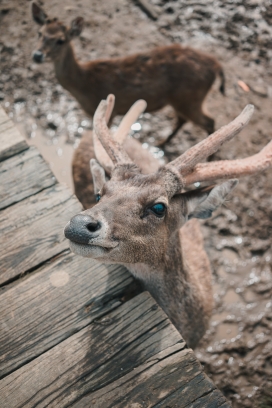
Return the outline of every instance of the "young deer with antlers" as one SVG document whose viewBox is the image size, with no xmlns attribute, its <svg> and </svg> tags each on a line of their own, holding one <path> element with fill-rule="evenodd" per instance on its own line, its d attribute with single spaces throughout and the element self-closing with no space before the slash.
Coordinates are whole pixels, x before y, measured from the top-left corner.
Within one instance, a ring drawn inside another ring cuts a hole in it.
<svg viewBox="0 0 272 408">
<path fill-rule="evenodd" d="M 65 235 L 70 241 L 71 250 L 77 254 L 104 262 L 124 265 L 134 276 L 140 280 L 161 306 L 182 335 L 190 347 L 195 347 L 207 328 L 213 305 L 210 268 L 208 259 L 203 246 L 199 223 L 195 218 L 208 218 L 224 201 L 227 195 L 238 182 L 230 178 L 248 175 L 264 170 L 272 165 L 272 141 L 261 152 L 251 157 L 238 160 L 201 163 L 209 156 L 217 151 L 222 144 L 235 136 L 248 122 L 253 112 L 253 106 L 249 104 L 236 119 L 190 149 L 172 162 L 150 174 L 142 174 L 140 166 L 133 163 L 122 147 L 110 133 L 106 123 L 113 108 L 113 97 L 101 102 L 94 116 L 94 144 L 99 139 L 105 150 L 96 149 L 98 163 L 95 159 L 91 160 L 94 187 L 98 202 L 94 207 L 74 216 L 65 228 Z M 220 185 L 202 188 L 185 193 L 183 188 L 199 181 L 213 181 L 226 178 L 231 179 Z M 106 181 L 104 167 L 112 172 L 110 180 Z"/>
<path fill-rule="evenodd" d="M 203 102 L 217 75 L 221 78 L 220 90 L 224 95 L 224 74 L 221 66 L 215 58 L 187 47 L 183 47 L 178 44 L 156 48 L 149 52 L 133 55 L 123 58 L 103 59 L 81 63 L 76 59 L 71 42 L 72 39 L 80 35 L 84 24 L 83 18 L 78 17 L 73 20 L 70 27 L 67 27 L 56 18 L 49 19 L 41 7 L 33 2 L 32 7 L 32 14 L 35 22 L 42 26 L 39 32 L 40 42 L 37 50 L 33 52 L 33 58 L 35 62 L 40 63 L 47 57 L 53 61 L 56 75 L 58 82 L 75 97 L 88 115 L 93 116 L 100 101 L 110 93 L 115 93 L 117 101 L 111 116 L 124 115 L 132 104 L 141 97 L 147 101 L 147 111 L 152 112 L 160 109 L 167 105 L 171 105 L 176 112 L 178 120 L 175 129 L 164 143 L 170 140 L 186 121 L 191 121 L 203 128 L 209 134 L 214 131 L 214 120 L 205 114 L 202 109 Z"/>
</svg>

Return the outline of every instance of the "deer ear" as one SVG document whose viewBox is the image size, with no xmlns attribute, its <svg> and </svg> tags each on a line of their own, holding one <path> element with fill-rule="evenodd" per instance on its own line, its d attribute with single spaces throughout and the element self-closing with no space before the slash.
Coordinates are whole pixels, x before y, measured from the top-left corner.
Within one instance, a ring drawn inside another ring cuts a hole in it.
<svg viewBox="0 0 272 408">
<path fill-rule="evenodd" d="M 74 38 L 80 35 L 83 29 L 84 25 L 84 20 L 82 17 L 78 17 L 72 20 L 70 29 L 68 31 L 68 35 L 69 33 L 70 38 Z"/>
<path fill-rule="evenodd" d="M 94 192 L 96 196 L 102 188 L 104 184 L 106 181 L 105 173 L 104 169 L 100 165 L 95 159 L 91 159 L 90 162 L 90 169 L 92 174 L 94 187 Z"/>
<path fill-rule="evenodd" d="M 237 184 L 238 180 L 233 179 L 221 184 L 217 186 L 212 186 L 204 188 L 183 194 L 186 198 L 187 202 L 187 212 L 186 217 L 187 219 L 196 218 L 206 219 L 212 216 L 213 211 L 214 211 L 222 205 L 225 200 L 227 196 L 234 188 Z"/>
<path fill-rule="evenodd" d="M 34 2 L 32 4 L 32 15 L 35 22 L 40 25 L 44 25 L 47 18 L 47 14 L 45 13 L 41 7 Z"/>
</svg>

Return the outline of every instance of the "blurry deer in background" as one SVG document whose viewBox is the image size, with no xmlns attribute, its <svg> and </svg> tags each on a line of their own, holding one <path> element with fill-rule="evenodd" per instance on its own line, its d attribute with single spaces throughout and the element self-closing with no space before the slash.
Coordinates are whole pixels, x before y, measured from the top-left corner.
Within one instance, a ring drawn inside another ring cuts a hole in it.
<svg viewBox="0 0 272 408">
<path fill-rule="evenodd" d="M 248 175 L 264 170 L 272 165 L 272 141 L 260 153 L 244 159 L 203 163 L 206 158 L 217 151 L 223 143 L 234 137 L 248 122 L 254 110 L 252 105 L 248 105 L 236 119 L 187 151 L 178 158 L 150 174 L 142 174 L 140 165 L 134 164 L 117 141 L 111 135 L 106 123 L 113 107 L 112 96 L 106 101 L 101 102 L 94 116 L 94 144 L 97 135 L 108 156 L 97 156 L 99 163 L 94 158 L 91 162 L 95 193 L 99 202 L 92 208 L 74 216 L 65 228 L 65 235 L 70 241 L 71 250 L 77 254 L 104 262 L 124 265 L 144 286 L 153 296 L 182 335 L 190 347 L 195 347 L 207 328 L 213 305 L 210 265 L 203 244 L 198 218 L 207 219 L 223 203 L 227 195 L 237 185 L 237 180 L 229 180 L 220 185 L 207 187 L 185 192 L 184 188 L 200 181 L 212 181 Z M 111 179 L 106 182 L 104 168 L 111 169 Z"/>
<path fill-rule="evenodd" d="M 209 134 L 214 131 L 214 120 L 205 114 L 202 109 L 203 102 L 217 75 L 221 78 L 220 90 L 224 95 L 224 74 L 221 66 L 215 58 L 188 47 L 183 47 L 177 44 L 155 48 L 152 51 L 133 55 L 123 58 L 103 59 L 86 62 L 79 62 L 75 57 L 71 41 L 81 33 L 84 23 L 83 18 L 77 17 L 71 22 L 71 26 L 67 27 L 56 18 L 49 19 L 44 11 L 36 3 L 32 3 L 32 11 L 33 19 L 42 27 L 39 31 L 40 41 L 37 49 L 33 54 L 34 61 L 41 64 L 47 56 L 54 64 L 56 76 L 60 84 L 74 96 L 88 115 L 93 116 L 100 101 L 110 93 L 114 93 L 118 99 L 111 116 L 124 115 L 132 104 L 139 99 L 144 99 L 147 103 L 147 112 L 152 112 L 160 109 L 167 105 L 171 105 L 176 112 L 178 121 L 176 127 L 164 143 L 170 140 L 186 121 L 191 121 L 200 126 Z"/>
</svg>

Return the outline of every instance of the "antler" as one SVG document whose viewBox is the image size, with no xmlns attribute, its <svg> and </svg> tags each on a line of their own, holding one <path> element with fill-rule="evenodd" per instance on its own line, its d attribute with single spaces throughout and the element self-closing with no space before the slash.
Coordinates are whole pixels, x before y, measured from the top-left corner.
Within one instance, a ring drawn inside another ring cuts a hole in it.
<svg viewBox="0 0 272 408">
<path fill-rule="evenodd" d="M 257 154 L 244 159 L 225 161 L 218 161 L 206 163 L 199 163 L 218 150 L 221 145 L 232 138 L 245 127 L 253 113 L 254 109 L 253 105 L 247 105 L 240 115 L 229 124 L 223 127 L 167 165 L 165 168 L 178 170 L 184 184 L 187 185 L 202 181 L 213 181 L 217 179 L 232 178 L 249 175 L 266 169 L 272 165 L 272 141 Z"/>
<path fill-rule="evenodd" d="M 248 175 L 263 171 L 272 166 L 272 141 L 270 141 L 260 152 L 252 156 L 243 159 L 233 160 L 218 161 L 207 163 L 200 163 L 196 165 L 191 173 L 185 176 L 185 181 L 187 185 L 192 184 L 196 182 L 205 181 L 212 181 L 217 179 L 234 178 Z"/>
<path fill-rule="evenodd" d="M 132 125 L 145 110 L 147 105 L 146 101 L 144 100 L 139 100 L 134 103 L 126 114 L 123 118 L 117 130 L 114 134 L 114 138 L 118 143 L 123 144 L 124 141 L 130 130 Z"/>
<path fill-rule="evenodd" d="M 254 105 L 247 105 L 244 109 L 239 116 L 230 123 L 228 125 L 224 126 L 202 141 L 188 150 L 183 154 L 173 161 L 168 164 L 167 167 L 175 167 L 183 175 L 187 174 L 193 169 L 195 165 L 204 160 L 218 150 L 224 142 L 229 141 L 245 127 L 249 121 L 254 111 Z"/>
<path fill-rule="evenodd" d="M 97 135 L 94 129 L 93 134 L 93 140 L 94 150 L 95 156 L 100 164 L 105 170 L 108 173 L 110 173 L 113 166 L 113 164 L 97 136 Z M 107 124 L 111 116 L 114 106 L 115 101 L 115 97 L 113 94 L 109 94 L 107 98 L 107 108 L 105 116 L 105 120 Z"/>
<path fill-rule="evenodd" d="M 122 120 L 112 139 L 112 137 L 106 123 L 109 119 L 114 106 L 114 95 L 109 95 L 106 101 L 102 101 L 95 112 L 94 119 L 94 133 L 93 137 L 95 154 L 97 159 L 107 172 L 110 172 L 115 164 L 120 163 L 130 163 L 132 162 L 123 149 L 121 145 L 122 145 L 132 125 L 146 108 L 146 102 L 143 100 L 139 100 L 134 103 Z M 97 134 L 100 140 L 97 139 Z"/>
</svg>

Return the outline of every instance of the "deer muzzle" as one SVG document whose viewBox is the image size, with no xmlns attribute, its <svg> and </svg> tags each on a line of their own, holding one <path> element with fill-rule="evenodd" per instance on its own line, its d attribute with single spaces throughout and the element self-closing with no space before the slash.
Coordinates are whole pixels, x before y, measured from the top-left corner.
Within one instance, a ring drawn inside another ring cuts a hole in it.
<svg viewBox="0 0 272 408">
<path fill-rule="evenodd" d="M 66 226 L 64 230 L 65 237 L 71 241 L 80 244 L 88 244 L 95 239 L 99 237 L 99 231 L 101 228 L 101 224 L 99 221 L 95 220 L 90 216 L 85 214 L 79 214 L 74 216 Z"/>
<path fill-rule="evenodd" d="M 33 52 L 32 57 L 34 61 L 34 62 L 38 63 L 42 63 L 44 60 L 44 55 L 41 51 L 37 50 Z"/>
<path fill-rule="evenodd" d="M 66 226 L 64 230 L 64 234 L 67 239 L 69 239 L 70 248 L 75 254 L 86 257 L 101 259 L 107 258 L 109 253 L 113 250 L 118 247 L 119 243 L 109 238 L 109 229 L 106 221 L 97 220 L 91 216 L 83 213 L 80 213 L 72 218 Z"/>
</svg>

